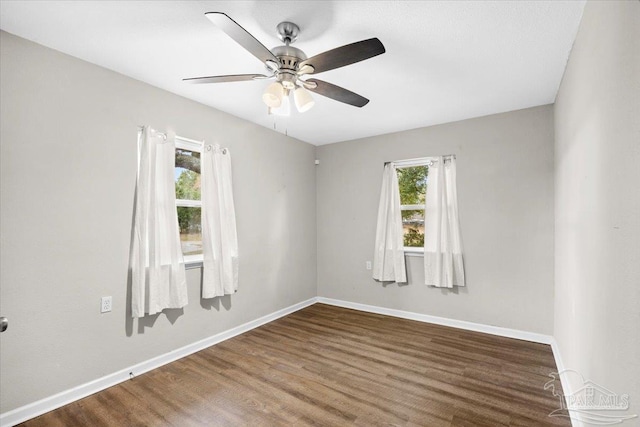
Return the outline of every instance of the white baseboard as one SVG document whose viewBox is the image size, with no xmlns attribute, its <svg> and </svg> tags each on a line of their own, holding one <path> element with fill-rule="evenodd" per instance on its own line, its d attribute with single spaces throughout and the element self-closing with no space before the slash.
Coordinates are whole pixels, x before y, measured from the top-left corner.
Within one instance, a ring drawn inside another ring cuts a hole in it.
<svg viewBox="0 0 640 427">
<path fill-rule="evenodd" d="M 316 303 L 318 299 L 314 297 L 233 328 L 180 348 L 97 379 L 13 410 L 0 414 L 0 427 L 10 427 L 105 389 L 130 379 L 130 373 L 136 376 L 147 372 L 226 340 Z"/>
<path fill-rule="evenodd" d="M 564 364 L 559 347 L 557 341 L 553 337 L 551 344 L 551 346 L 555 361 L 558 373 L 561 373 L 567 369 Z M 566 375 L 559 375 L 560 380 L 562 387 L 564 396 L 572 395 L 574 391 L 571 385 L 568 380 Z M 580 419 L 579 414 L 572 411 L 569 411 L 571 423 L 573 427 L 584 427 L 585 425 Z"/>
<path fill-rule="evenodd" d="M 304 308 L 316 303 L 320 303 L 367 312 L 457 328 L 551 345 L 556 363 L 559 372 L 565 369 L 558 346 L 553 337 L 548 335 L 452 319 L 381 307 L 322 297 L 314 297 L 207 338 L 92 381 L 43 399 L 7 412 L 0 415 L 0 427 L 10 427 L 130 379 L 131 372 L 137 376 L 199 351 Z M 564 391 L 567 395 L 571 386 L 562 381 Z M 572 419 L 573 427 L 583 427 L 577 421 Z"/>
<path fill-rule="evenodd" d="M 511 338 L 546 344 L 551 344 L 553 341 L 553 337 L 549 335 L 518 330 L 453 319 L 388 308 L 363 304 L 340 300 L 322 297 L 317 297 L 317 302 L 351 309 L 395 317 L 457 328 Z"/>
</svg>

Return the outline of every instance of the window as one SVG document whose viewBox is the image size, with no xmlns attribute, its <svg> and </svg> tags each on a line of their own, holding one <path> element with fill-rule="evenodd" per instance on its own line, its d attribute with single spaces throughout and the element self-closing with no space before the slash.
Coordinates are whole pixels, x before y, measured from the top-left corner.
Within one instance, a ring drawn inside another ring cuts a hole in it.
<svg viewBox="0 0 640 427">
<path fill-rule="evenodd" d="M 175 165 L 175 189 L 181 248 L 185 262 L 201 261 L 203 252 L 201 217 L 201 188 L 200 159 L 203 143 L 176 136 Z"/>
<path fill-rule="evenodd" d="M 403 234 L 405 251 L 410 252 L 423 252 L 425 235 L 424 233 L 425 215 L 425 202 L 429 167 L 431 160 L 427 158 L 394 162 L 397 170 L 403 227 Z"/>
</svg>

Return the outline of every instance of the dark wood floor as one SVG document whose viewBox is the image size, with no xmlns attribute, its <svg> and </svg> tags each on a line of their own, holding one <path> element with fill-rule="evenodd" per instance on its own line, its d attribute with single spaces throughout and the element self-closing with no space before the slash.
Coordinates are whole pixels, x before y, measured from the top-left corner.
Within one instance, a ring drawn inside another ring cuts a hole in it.
<svg viewBox="0 0 640 427">
<path fill-rule="evenodd" d="M 410 426 L 512 426 L 571 425 L 567 419 L 547 416 L 560 405 L 558 400 L 542 388 L 556 368 L 550 346 L 317 304 L 266 325 L 24 423 L 25 426 L 273 426 L 277 425 L 366 426 L 387 425 Z"/>
</svg>

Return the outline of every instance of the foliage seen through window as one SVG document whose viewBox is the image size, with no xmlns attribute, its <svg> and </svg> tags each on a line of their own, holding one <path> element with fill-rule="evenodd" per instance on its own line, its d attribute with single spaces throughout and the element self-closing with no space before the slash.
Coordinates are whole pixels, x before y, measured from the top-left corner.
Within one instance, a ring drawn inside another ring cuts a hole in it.
<svg viewBox="0 0 640 427">
<path fill-rule="evenodd" d="M 183 255 L 202 255 L 201 205 L 201 186 L 200 163 L 200 152 L 176 148 L 175 163 L 175 187 L 178 219 L 181 244 Z"/>
<path fill-rule="evenodd" d="M 404 247 L 424 247 L 424 231 L 425 205 L 428 171 L 428 166 L 400 167 L 397 170 L 403 227 Z"/>
</svg>

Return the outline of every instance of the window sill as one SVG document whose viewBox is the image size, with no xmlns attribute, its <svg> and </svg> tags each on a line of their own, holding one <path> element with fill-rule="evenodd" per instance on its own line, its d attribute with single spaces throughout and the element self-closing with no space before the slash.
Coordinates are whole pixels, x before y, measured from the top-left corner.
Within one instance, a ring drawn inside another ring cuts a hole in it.
<svg viewBox="0 0 640 427">
<path fill-rule="evenodd" d="M 404 250 L 405 256 L 414 257 L 423 257 L 424 255 L 424 248 L 409 247 L 405 247 Z"/>
<path fill-rule="evenodd" d="M 203 264 L 203 256 L 201 255 L 188 255 L 183 257 L 185 266 L 185 269 L 191 269 L 202 268 Z"/>
</svg>

